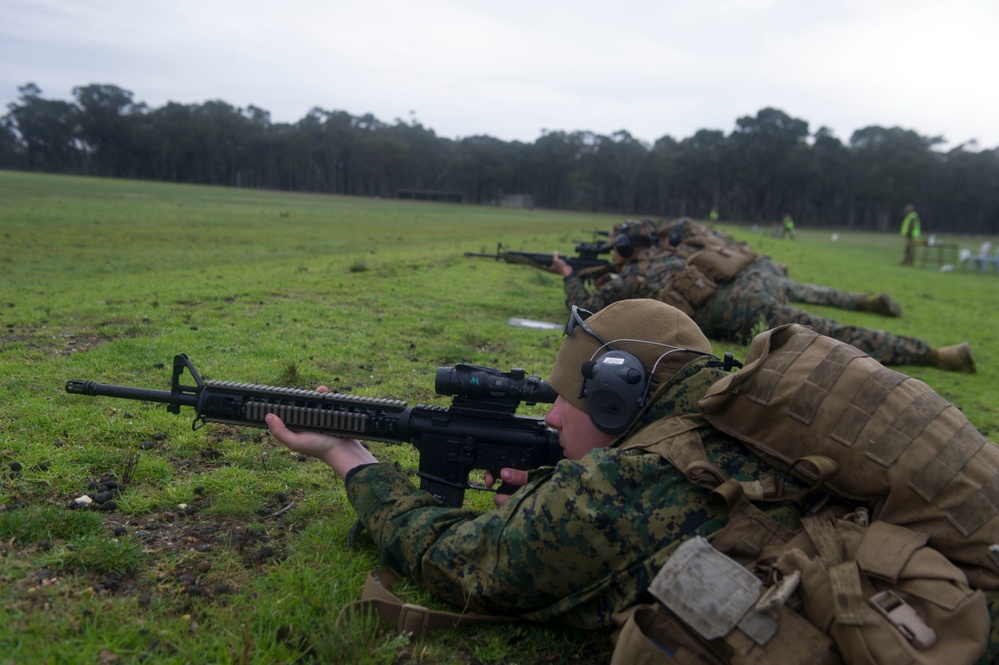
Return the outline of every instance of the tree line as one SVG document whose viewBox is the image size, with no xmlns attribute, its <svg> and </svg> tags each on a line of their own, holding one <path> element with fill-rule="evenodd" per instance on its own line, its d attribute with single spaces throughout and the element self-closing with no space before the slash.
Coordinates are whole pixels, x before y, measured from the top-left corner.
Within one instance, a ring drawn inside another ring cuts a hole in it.
<svg viewBox="0 0 999 665">
<path fill-rule="evenodd" d="M 440 192 L 473 204 L 493 204 L 512 194 L 526 196 L 538 207 L 650 216 L 706 216 L 716 208 L 721 219 L 770 223 L 787 213 L 804 226 L 833 226 L 893 232 L 905 204 L 913 203 L 922 216 L 924 229 L 936 232 L 999 234 L 999 148 L 976 151 L 972 144 L 941 151 L 942 137 L 925 137 L 903 128 L 872 126 L 855 131 L 845 145 L 825 126 L 811 133 L 808 122 L 771 107 L 737 119 L 732 132 L 705 129 L 679 141 L 667 134 L 650 145 L 621 130 L 608 136 L 586 131 L 544 131 L 535 142 L 504 141 L 484 135 L 447 139 L 415 121 L 386 123 L 372 116 L 314 108 L 296 123 L 272 122 L 268 111 L 254 106 L 239 108 L 218 100 L 195 104 L 168 103 L 157 109 L 135 100 L 133 93 L 114 85 L 94 84 L 73 88 L 73 101 L 46 99 L 37 85 L 28 82 L 0 120 L 0 168 L 31 171 L 362 196 L 395 197 L 401 192 Z"/>
</svg>

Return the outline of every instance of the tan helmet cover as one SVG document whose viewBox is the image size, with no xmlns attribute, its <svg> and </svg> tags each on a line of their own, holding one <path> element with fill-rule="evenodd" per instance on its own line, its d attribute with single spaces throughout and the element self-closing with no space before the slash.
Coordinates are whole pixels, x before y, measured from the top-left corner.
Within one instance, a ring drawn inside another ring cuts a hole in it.
<svg viewBox="0 0 999 665">
<path fill-rule="evenodd" d="M 613 303 L 584 320 L 588 327 L 617 350 L 628 352 L 638 358 L 649 373 L 656 367 L 651 390 L 670 378 L 673 374 L 693 359 L 693 355 L 679 350 L 671 352 L 670 347 L 711 353 L 710 343 L 695 323 L 679 309 L 653 299 L 629 299 Z M 571 335 L 565 338 L 547 382 L 563 398 L 578 408 L 586 410 L 586 399 L 578 397 L 583 379 L 581 370 L 584 363 L 598 358 L 612 349 L 603 345 L 578 325 Z"/>
</svg>

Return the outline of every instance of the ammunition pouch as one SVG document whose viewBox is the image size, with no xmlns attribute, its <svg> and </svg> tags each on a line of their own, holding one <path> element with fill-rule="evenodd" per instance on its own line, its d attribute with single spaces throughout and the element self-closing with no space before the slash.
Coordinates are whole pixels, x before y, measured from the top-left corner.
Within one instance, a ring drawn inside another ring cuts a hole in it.
<svg viewBox="0 0 999 665">
<path fill-rule="evenodd" d="M 709 665 L 731 664 L 736 665 L 841 665 L 831 639 L 803 617 L 782 603 L 767 607 L 762 583 L 748 569 L 714 548 L 704 538 L 696 537 L 682 544 L 660 571 L 650 587 L 650 591 L 661 603 L 657 605 L 640 605 L 614 616 L 621 629 L 615 633 L 615 648 L 612 665 L 663 663 Z"/>
<path fill-rule="evenodd" d="M 747 247 L 722 245 L 708 247 L 693 254 L 687 260 L 688 265 L 696 266 L 702 273 L 717 283 L 723 283 L 732 279 L 759 256 Z"/>
</svg>

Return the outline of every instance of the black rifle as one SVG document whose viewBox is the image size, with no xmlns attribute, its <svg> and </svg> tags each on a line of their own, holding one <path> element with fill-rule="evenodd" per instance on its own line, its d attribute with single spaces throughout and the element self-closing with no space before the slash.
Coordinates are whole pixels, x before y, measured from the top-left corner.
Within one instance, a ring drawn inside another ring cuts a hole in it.
<svg viewBox="0 0 999 665">
<path fill-rule="evenodd" d="M 497 480 L 500 468 L 532 469 L 557 463 L 563 457 L 557 432 L 544 424 L 543 419 L 515 416 L 519 404 L 553 403 L 558 395 L 546 382 L 517 368 L 507 372 L 466 364 L 438 367 L 435 384 L 437 394 L 454 396 L 450 407 L 419 405 L 410 408 L 404 401 L 221 381 L 203 381 L 185 354 L 175 355 L 171 391 L 162 391 L 68 379 L 65 385 L 67 393 L 165 403 L 169 412 L 179 414 L 182 406 L 194 407 L 196 415 L 191 427 L 196 430 L 210 422 L 265 428 L 265 415 L 275 412 L 291 430 L 320 432 L 328 435 L 393 443 L 411 442 L 419 452 L 420 487 L 450 506 L 461 506 L 466 489 L 487 489 L 468 483 L 471 470 L 489 470 Z M 196 385 L 181 385 L 181 376 L 187 370 Z M 509 494 L 517 488 L 502 484 L 495 491 Z"/>
<path fill-rule="evenodd" d="M 577 256 L 569 256 L 558 254 L 560 258 L 572 267 L 574 272 L 584 278 L 591 278 L 613 269 L 613 264 L 608 260 L 599 258 L 599 255 L 608 252 L 610 248 L 605 248 L 605 243 L 594 242 L 590 243 L 580 243 L 576 245 Z M 553 262 L 553 253 L 517 251 L 507 250 L 502 244 L 498 244 L 496 254 L 469 252 L 465 252 L 465 257 L 476 257 L 491 258 L 509 263 L 528 265 L 543 269 L 550 267 Z"/>
</svg>

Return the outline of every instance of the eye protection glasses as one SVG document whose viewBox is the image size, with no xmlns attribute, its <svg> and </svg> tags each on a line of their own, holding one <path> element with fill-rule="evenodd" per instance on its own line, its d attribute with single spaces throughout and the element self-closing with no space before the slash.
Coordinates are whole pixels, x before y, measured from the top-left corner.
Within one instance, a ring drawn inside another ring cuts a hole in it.
<svg viewBox="0 0 999 665">
<path fill-rule="evenodd" d="M 592 312 L 573 305 L 571 309 L 571 313 L 567 321 L 564 331 L 564 336 L 571 336 L 578 326 L 587 334 L 600 342 L 602 346 L 609 346 L 609 344 L 591 329 L 584 321 L 592 315 Z"/>
</svg>

